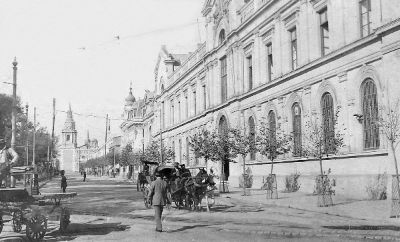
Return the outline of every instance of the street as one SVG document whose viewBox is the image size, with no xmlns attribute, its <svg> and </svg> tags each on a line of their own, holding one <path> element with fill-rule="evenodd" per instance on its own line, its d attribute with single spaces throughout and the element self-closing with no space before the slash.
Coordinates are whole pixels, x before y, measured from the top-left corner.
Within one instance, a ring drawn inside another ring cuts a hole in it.
<svg viewBox="0 0 400 242">
<path fill-rule="evenodd" d="M 58 230 L 58 222 L 49 221 L 48 228 L 44 241 L 178 241 L 260 241 L 271 240 L 288 241 L 292 240 L 301 241 L 341 241 L 386 240 L 400 239 L 397 233 L 400 227 L 381 226 L 381 228 L 372 225 L 366 226 L 367 221 L 363 221 L 346 217 L 328 215 L 277 206 L 267 206 L 250 202 L 235 198 L 235 192 L 217 197 L 216 204 L 211 213 L 172 209 L 164 212 L 163 219 L 164 233 L 158 233 L 154 231 L 153 210 L 144 208 L 142 192 L 136 192 L 136 186 L 126 181 L 120 181 L 110 178 L 100 178 L 89 176 L 87 182 L 83 182 L 81 177 L 69 175 L 67 192 L 78 192 L 78 197 L 62 204 L 70 208 L 71 214 L 71 223 L 65 233 L 61 234 Z M 0 237 L 0 241 L 9 241 L 12 237 L 18 241 L 27 241 L 23 230 L 20 235 L 12 232 L 11 224 L 7 223 Z M 41 188 L 42 193 L 59 191 L 59 179 L 53 179 Z"/>
</svg>

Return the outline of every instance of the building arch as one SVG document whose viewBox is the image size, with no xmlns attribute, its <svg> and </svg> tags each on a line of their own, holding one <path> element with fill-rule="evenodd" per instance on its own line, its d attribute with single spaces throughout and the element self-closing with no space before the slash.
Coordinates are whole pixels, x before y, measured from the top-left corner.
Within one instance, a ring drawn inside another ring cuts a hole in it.
<svg viewBox="0 0 400 242">
<path fill-rule="evenodd" d="M 215 120 L 215 125 L 214 123 L 215 130 L 219 131 L 219 123 L 221 118 L 224 117 L 226 118 L 227 123 L 227 127 L 230 128 L 231 126 L 229 121 L 227 112 L 223 110 L 219 112 Z"/>
<path fill-rule="evenodd" d="M 229 33 L 229 26 L 228 21 L 224 18 L 222 18 L 215 29 L 214 34 L 214 47 L 218 47 L 221 43 L 219 38 L 222 30 L 225 36 L 225 38 L 224 42 L 226 39 L 227 33 Z"/>
<path fill-rule="evenodd" d="M 289 131 L 292 132 L 294 131 L 294 128 L 292 120 L 293 120 L 293 105 L 297 103 L 299 106 L 301 114 L 302 116 L 304 113 L 304 109 L 302 101 L 302 99 L 298 93 L 297 92 L 293 92 L 295 93 L 290 94 L 289 98 L 287 99 L 285 107 L 286 117 L 288 118 L 289 124 Z"/>
<path fill-rule="evenodd" d="M 274 112 L 276 116 L 277 119 L 278 117 L 278 112 L 276 106 L 272 100 L 270 101 L 268 101 L 264 109 L 263 121 L 266 122 L 268 122 L 268 114 L 271 112 L 269 111 L 274 111 Z"/>
<path fill-rule="evenodd" d="M 336 106 L 340 106 L 340 104 L 338 101 L 337 97 L 337 93 L 333 85 L 327 80 L 323 80 L 320 84 L 318 88 L 316 99 L 316 100 L 320 100 L 317 102 L 319 105 L 321 98 L 322 100 L 323 95 L 327 94 L 325 93 L 330 93 L 331 96 L 331 98 L 332 96 L 334 111 Z M 319 110 L 320 110 L 320 106 L 316 109 Z"/>
</svg>

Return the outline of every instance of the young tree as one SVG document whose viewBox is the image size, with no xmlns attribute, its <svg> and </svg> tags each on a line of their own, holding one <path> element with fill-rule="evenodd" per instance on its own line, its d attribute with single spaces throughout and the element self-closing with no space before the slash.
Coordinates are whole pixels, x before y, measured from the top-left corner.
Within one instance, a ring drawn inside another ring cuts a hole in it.
<svg viewBox="0 0 400 242">
<path fill-rule="evenodd" d="M 290 144 L 292 139 L 291 135 L 283 133 L 280 129 L 270 128 L 269 123 L 264 120 L 261 123 L 256 141 L 256 145 L 257 151 L 268 158 L 271 162 L 271 169 L 270 174 L 273 175 L 274 160 L 280 155 L 286 154 L 292 149 Z"/>
<path fill-rule="evenodd" d="M 245 197 L 246 193 L 246 173 L 245 160 L 247 155 L 252 152 L 256 151 L 254 138 L 249 134 L 246 134 L 238 129 L 231 129 L 232 140 L 233 138 L 232 147 L 234 153 L 241 156 L 243 161 L 243 194 Z"/>
<path fill-rule="evenodd" d="M 331 183 L 328 177 L 330 170 L 325 174 L 322 163 L 324 157 L 337 154 L 344 145 L 343 135 L 338 126 L 338 120 L 340 109 L 340 107 L 337 107 L 332 124 L 328 124 L 320 119 L 318 116 L 312 116 L 306 124 L 305 142 L 302 147 L 302 155 L 305 157 L 313 157 L 319 160 L 320 168 L 320 175 L 316 179 L 316 191 L 319 197 L 319 206 L 327 206 L 332 205 L 332 199 L 331 195 L 333 192 Z"/>
<path fill-rule="evenodd" d="M 322 161 L 324 157 L 329 157 L 329 155 L 334 155 L 339 152 L 340 148 L 344 147 L 344 142 L 343 135 L 340 130 L 338 126 L 338 119 L 340 108 L 337 106 L 337 110 L 334 116 L 333 124 L 333 128 L 331 131 L 318 116 L 313 116 L 306 124 L 306 132 L 304 137 L 306 142 L 302 145 L 302 155 L 305 157 L 313 157 L 318 159 L 320 164 L 320 171 L 321 175 L 324 175 Z"/>
<path fill-rule="evenodd" d="M 395 167 L 396 178 L 397 182 L 397 192 L 400 197 L 400 181 L 397 161 L 396 150 L 400 142 L 400 99 L 397 99 L 394 103 L 390 103 L 387 107 L 380 107 L 380 113 L 377 124 L 388 141 L 390 146 L 390 149 L 393 155 L 393 159 Z"/>
<path fill-rule="evenodd" d="M 161 158 L 160 147 L 160 142 L 156 140 L 151 142 L 149 146 L 146 147 L 144 154 L 146 160 L 149 161 L 157 162 L 160 164 L 173 160 L 175 156 L 175 152 L 169 147 L 167 147 L 163 145 L 162 153 L 162 157 Z"/>
<path fill-rule="evenodd" d="M 214 149 L 215 151 L 215 141 L 217 137 L 217 134 L 213 131 L 209 131 L 205 129 L 203 129 L 189 138 L 189 144 L 191 148 L 194 153 L 196 158 L 204 158 L 205 162 L 206 170 L 208 166 L 208 161 L 214 159 L 213 157 L 215 154 Z"/>
<path fill-rule="evenodd" d="M 222 178 L 223 180 L 227 180 L 227 174 L 225 174 L 225 166 L 231 162 L 237 157 L 237 154 L 234 149 L 235 144 L 232 129 L 227 129 L 217 135 L 215 141 L 215 149 L 211 150 L 215 153 L 212 156 L 212 160 L 216 161 L 220 160 L 221 161 L 222 169 Z M 223 192 L 225 192 L 225 186 L 223 186 Z"/>
</svg>

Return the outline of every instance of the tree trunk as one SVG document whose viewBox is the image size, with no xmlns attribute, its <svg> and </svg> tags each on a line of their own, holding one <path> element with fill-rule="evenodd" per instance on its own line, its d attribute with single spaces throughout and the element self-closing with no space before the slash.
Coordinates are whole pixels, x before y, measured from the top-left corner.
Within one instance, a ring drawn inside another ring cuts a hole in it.
<svg viewBox="0 0 400 242">
<path fill-rule="evenodd" d="M 246 156 L 244 155 L 242 156 L 243 160 L 243 196 L 246 196 L 246 188 L 245 173 L 245 158 Z"/>
<path fill-rule="evenodd" d="M 391 149 L 393 154 L 395 166 L 396 177 L 397 181 L 397 185 L 399 200 L 400 198 L 400 185 L 399 187 L 400 183 L 399 174 L 398 168 L 397 159 L 395 151 L 395 148 L 393 142 L 391 142 Z"/>
<path fill-rule="evenodd" d="M 270 173 L 272 176 L 273 172 L 274 160 L 272 158 L 271 163 L 271 171 Z"/>
<path fill-rule="evenodd" d="M 323 172 L 322 161 L 322 157 L 319 158 L 320 164 L 320 168 L 321 176 L 323 176 Z"/>
</svg>

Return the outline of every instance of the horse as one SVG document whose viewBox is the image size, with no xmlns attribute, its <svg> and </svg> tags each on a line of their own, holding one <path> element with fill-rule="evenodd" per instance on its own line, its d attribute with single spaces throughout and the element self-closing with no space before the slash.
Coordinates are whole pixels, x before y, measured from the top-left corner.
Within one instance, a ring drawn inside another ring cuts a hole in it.
<svg viewBox="0 0 400 242">
<path fill-rule="evenodd" d="M 137 191 L 142 190 L 146 184 L 150 184 L 149 183 L 147 179 L 146 174 L 144 172 L 140 172 L 138 175 L 137 184 Z"/>
<path fill-rule="evenodd" d="M 212 186 L 214 185 L 212 176 L 207 174 L 207 172 L 203 169 L 201 169 L 199 173 L 193 178 L 193 177 L 188 178 L 188 179 L 185 184 L 185 188 L 187 192 L 187 201 L 193 200 L 193 210 L 198 210 L 198 212 L 201 208 L 201 202 L 204 197 L 208 200 L 207 198 L 208 186 Z M 207 211 L 209 211 L 209 205 L 207 200 Z"/>
</svg>

